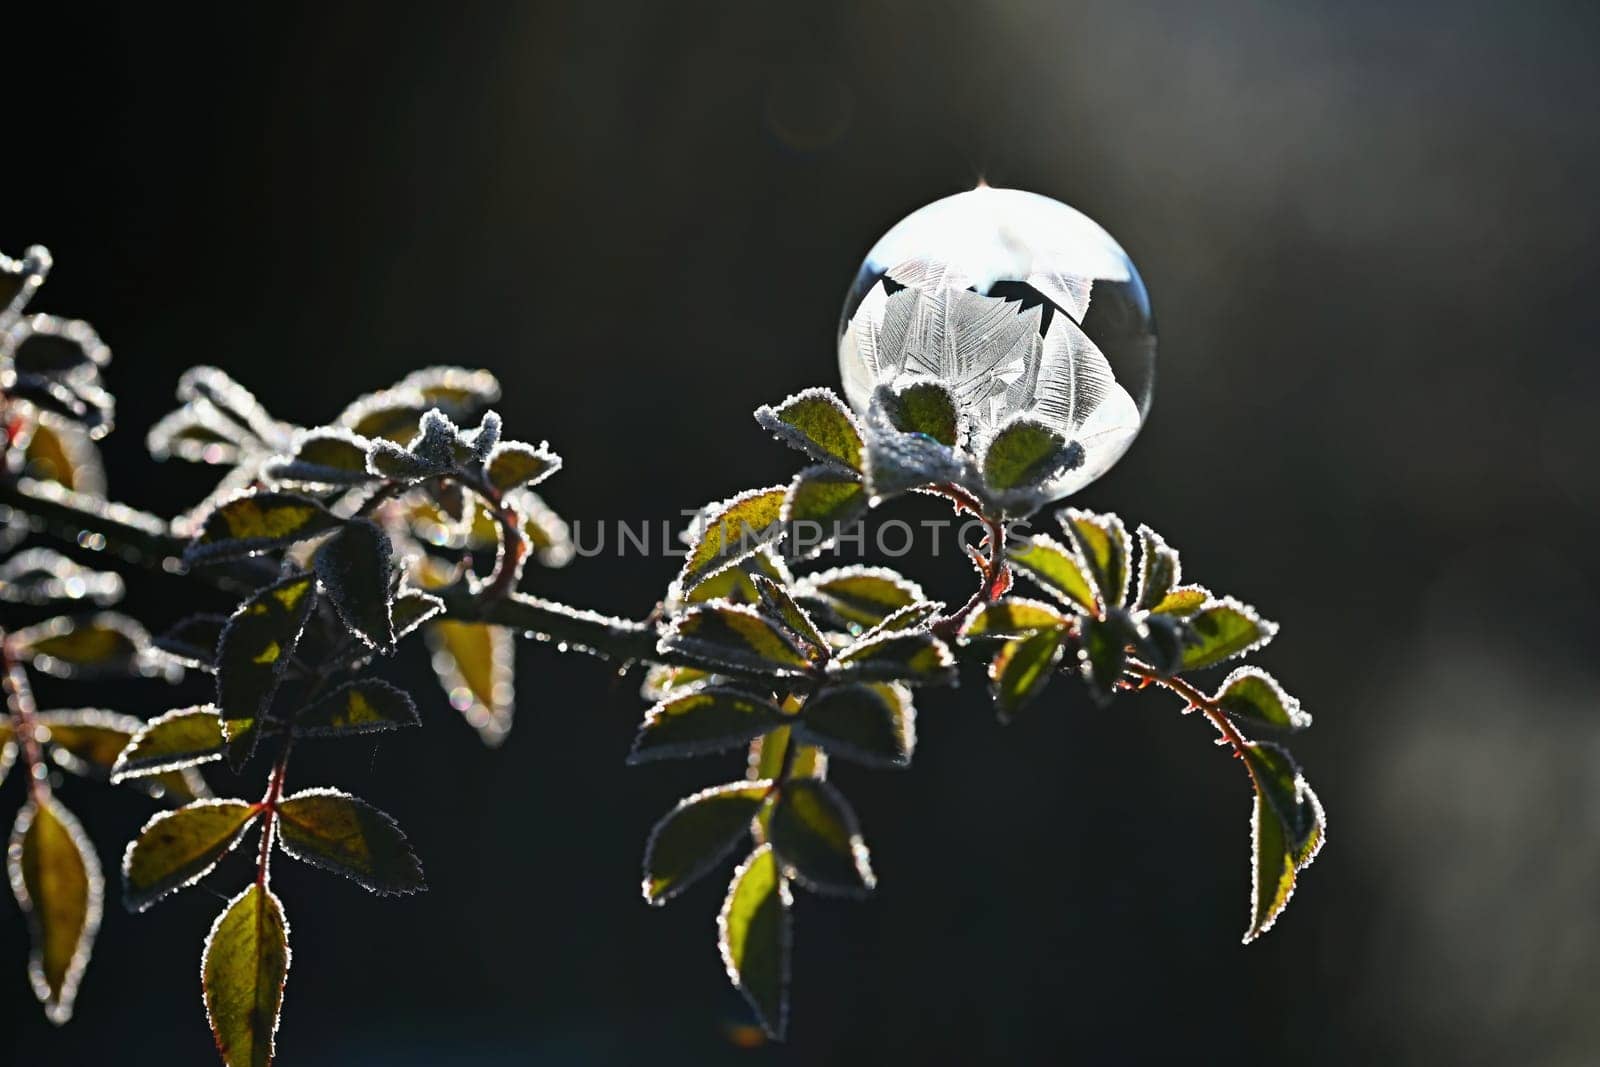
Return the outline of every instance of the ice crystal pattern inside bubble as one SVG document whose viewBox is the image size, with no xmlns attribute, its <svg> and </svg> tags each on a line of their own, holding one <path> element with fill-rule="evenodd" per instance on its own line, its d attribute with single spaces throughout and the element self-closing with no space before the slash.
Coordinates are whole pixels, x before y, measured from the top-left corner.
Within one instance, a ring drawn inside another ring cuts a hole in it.
<svg viewBox="0 0 1600 1067">
<path fill-rule="evenodd" d="M 845 393 L 854 407 L 865 412 L 875 386 L 935 377 L 951 388 L 968 418 L 973 450 L 980 453 L 995 429 L 1022 412 L 1048 424 L 1084 449 L 1084 463 L 1059 475 L 1048 488 L 1056 497 L 1073 493 L 1102 474 L 1124 454 L 1140 428 L 1149 407 L 1155 354 L 1155 330 L 1148 297 L 1132 261 L 1108 233 L 1085 215 L 1057 201 L 1028 192 L 982 187 L 925 205 L 894 226 L 870 249 L 847 298 L 839 329 L 839 357 Z"/>
</svg>

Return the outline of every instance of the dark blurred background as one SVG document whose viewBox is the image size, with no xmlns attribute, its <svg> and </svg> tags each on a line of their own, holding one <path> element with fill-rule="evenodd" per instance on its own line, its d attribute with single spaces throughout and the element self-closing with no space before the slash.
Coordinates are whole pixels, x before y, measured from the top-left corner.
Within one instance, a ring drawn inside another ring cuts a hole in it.
<svg viewBox="0 0 1600 1067">
<path fill-rule="evenodd" d="M 911 208 L 984 179 L 1061 197 L 1105 224 L 1139 264 L 1163 327 L 1153 417 L 1127 457 L 1081 501 L 1153 524 L 1184 550 L 1189 576 L 1262 606 L 1285 630 L 1261 658 L 1317 716 L 1296 749 L 1330 811 L 1331 841 L 1276 930 L 1245 949 L 1249 789 L 1203 724 L 1149 693 L 1098 712 L 1064 682 L 1024 722 L 997 727 L 978 684 L 923 698 L 917 765 L 903 774 L 835 768 L 861 812 L 882 885 L 869 903 L 799 898 L 792 1041 L 749 1051 L 729 1037 L 746 1016 L 714 950 L 717 879 L 658 912 L 638 900 L 638 859 L 647 828 L 681 794 L 734 772 L 738 758 L 628 770 L 621 763 L 642 706 L 598 661 L 522 646 L 518 730 L 492 752 L 447 710 L 415 648 L 394 669 L 424 697 L 429 728 L 412 736 L 307 750 L 291 784 L 349 787 L 397 815 L 426 861 L 432 891 L 395 902 L 285 860 L 274 866 L 295 941 L 279 1052 L 285 1065 L 924 1062 L 1600 1063 L 1600 665 L 1595 656 L 1600 508 L 1594 442 L 1600 164 L 1593 4 L 1170 3 L 501 4 L 90 11 L 66 4 L 7 12 L 8 110 L 0 248 L 47 242 L 58 265 L 35 307 L 90 319 L 113 347 L 120 429 L 106 442 L 113 497 L 170 514 L 210 487 L 203 471 L 151 463 L 141 442 L 186 365 L 218 363 L 298 423 L 330 418 L 353 396 L 433 361 L 488 366 L 503 380 L 506 425 L 567 455 L 545 497 L 571 519 L 654 519 L 789 474 L 796 460 L 749 421 L 749 409 L 806 385 L 838 383 L 832 338 L 843 290 L 871 241 Z M 111 903 L 73 1024 L 49 1028 L 26 987 L 22 920 L 0 921 L 0 1045 L 10 1063 L 207 1063 L 212 1056 L 196 980 L 201 937 L 243 871 L 230 869 L 140 918 Z M 630 557 L 529 574 L 526 588 L 636 617 L 650 610 L 676 563 Z M 144 715 L 203 698 L 203 681 L 43 686 L 46 705 L 100 703 Z M 108 867 L 148 811 L 107 789 L 70 783 Z M 159 623 L 180 610 L 181 578 L 133 580 L 131 609 Z M 949 598 L 969 580 L 948 557 L 913 571 Z"/>
</svg>

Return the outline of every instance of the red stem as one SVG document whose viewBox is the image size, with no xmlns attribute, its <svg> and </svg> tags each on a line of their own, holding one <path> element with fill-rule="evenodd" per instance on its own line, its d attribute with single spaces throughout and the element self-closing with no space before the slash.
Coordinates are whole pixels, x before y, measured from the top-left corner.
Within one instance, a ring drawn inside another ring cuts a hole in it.
<svg viewBox="0 0 1600 1067">
<path fill-rule="evenodd" d="M 3 661 L 4 683 L 15 735 L 20 741 L 26 766 L 30 796 L 36 807 L 42 807 L 50 796 L 47 768 L 44 763 L 42 749 L 37 736 L 38 731 L 32 694 L 25 673 L 14 652 L 9 636 L 0 629 L 0 661 Z"/>
</svg>

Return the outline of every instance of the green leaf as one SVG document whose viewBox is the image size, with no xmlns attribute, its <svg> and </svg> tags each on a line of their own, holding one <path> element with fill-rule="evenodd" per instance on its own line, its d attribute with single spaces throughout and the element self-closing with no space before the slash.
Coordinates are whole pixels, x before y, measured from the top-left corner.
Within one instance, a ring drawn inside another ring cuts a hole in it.
<svg viewBox="0 0 1600 1067">
<path fill-rule="evenodd" d="M 706 686 L 664 700 L 648 710 L 629 757 L 630 764 L 658 759 L 690 756 L 745 746 L 753 739 L 784 723 L 785 717 L 777 706 L 742 690 L 721 686 Z"/>
<path fill-rule="evenodd" d="M 297 574 L 253 594 L 231 616 L 218 645 L 217 704 L 228 744 L 228 762 L 236 774 L 254 752 L 258 722 L 267 712 L 316 601 L 315 580 L 311 574 Z"/>
<path fill-rule="evenodd" d="M 42 803 L 31 797 L 18 813 L 9 844 L 7 866 L 13 892 L 30 928 L 32 946 L 28 966 L 29 980 L 50 1021 L 59 1025 L 70 1019 L 78 986 L 90 955 L 102 914 L 103 880 L 97 856 L 76 817 L 46 792 Z"/>
<path fill-rule="evenodd" d="M 496 746 L 504 742 L 512 727 L 515 707 L 515 644 L 513 631 L 509 628 L 442 618 L 427 624 L 425 632 L 433 669 L 451 704 L 487 745 Z"/>
<path fill-rule="evenodd" d="M 687 589 L 719 570 L 748 557 L 783 534 L 781 518 L 788 491 L 787 485 L 748 491 L 706 509 L 703 526 L 698 530 L 676 583 L 678 589 Z"/>
<path fill-rule="evenodd" d="M 751 576 L 763 610 L 768 616 L 781 623 L 812 660 L 825 658 L 829 651 L 829 643 L 810 617 L 792 598 L 784 587 L 764 576 L 759 574 Z"/>
<path fill-rule="evenodd" d="M 966 421 L 950 391 L 939 381 L 924 379 L 898 389 L 893 389 L 883 400 L 884 413 L 895 428 L 906 433 L 922 434 L 948 447 L 957 448 L 964 443 L 966 435 Z"/>
<path fill-rule="evenodd" d="M 226 747 L 220 719 L 214 704 L 172 710 L 146 722 L 116 757 L 110 772 L 111 781 L 116 784 L 129 779 L 156 775 L 221 759 Z"/>
<path fill-rule="evenodd" d="M 35 669 L 61 677 L 82 678 L 132 672 L 139 668 L 142 654 L 149 646 L 149 637 L 144 628 L 131 618 L 113 612 L 102 612 L 86 618 L 59 617 L 13 632 L 10 645 L 20 654 L 28 657 Z"/>
<path fill-rule="evenodd" d="M 710 672 L 691 667 L 677 667 L 661 664 L 654 664 L 648 669 L 641 687 L 641 696 L 652 702 L 660 701 L 669 695 L 678 695 L 703 682 L 709 681 L 714 677 Z"/>
<path fill-rule="evenodd" d="M 314 499 L 286 493 L 259 492 L 236 497 L 218 506 L 205 519 L 200 532 L 185 550 L 184 561 L 191 565 L 207 564 L 243 558 L 305 541 L 339 527 L 343 522 Z"/>
<path fill-rule="evenodd" d="M 797 554 L 807 556 L 815 555 L 834 541 L 843 527 L 851 525 L 869 510 L 867 491 L 857 476 L 826 465 L 816 465 L 801 471 L 792 483 L 781 514 L 782 522 L 787 525 Z"/>
<path fill-rule="evenodd" d="M 902 681 L 912 684 L 946 684 L 954 677 L 954 659 L 948 647 L 930 632 L 923 630 L 893 632 L 881 635 L 868 635 L 842 651 L 828 666 L 829 675 L 852 681 Z"/>
<path fill-rule="evenodd" d="M 774 1039 L 781 1040 L 787 1028 L 791 937 L 791 893 L 770 845 L 761 845 L 736 869 L 718 919 L 719 948 L 729 979 L 750 1004 L 763 1030 Z"/>
<path fill-rule="evenodd" d="M 1185 650 L 1182 665 L 1184 670 L 1195 670 L 1215 665 L 1263 646 L 1276 634 L 1276 625 L 1260 618 L 1252 608 L 1229 597 L 1214 601 L 1188 620 L 1193 637 L 1192 642 Z"/>
<path fill-rule="evenodd" d="M 236 438 L 242 442 L 254 443 L 257 449 L 278 450 L 286 446 L 291 436 L 291 428 L 272 418 L 250 392 L 217 367 L 199 366 L 186 371 L 179 379 L 177 396 L 182 402 L 209 405 L 222 419 L 244 432 Z"/>
<path fill-rule="evenodd" d="M 1017 416 L 1002 427 L 991 440 L 982 460 L 984 480 L 990 489 L 1003 492 L 1032 489 L 1065 470 L 1083 463 L 1083 449 L 1075 443 L 1070 444 L 1057 432 L 1042 422 L 1027 416 Z"/>
<path fill-rule="evenodd" d="M 871 497 L 875 500 L 885 499 L 922 486 L 950 482 L 965 484 L 975 476 L 970 460 L 950 447 L 924 434 L 902 432 L 882 424 L 873 424 L 868 428 L 864 479 Z"/>
<path fill-rule="evenodd" d="M 202 973 L 205 1007 L 217 1047 L 226 1067 L 268 1067 L 274 1055 L 274 1039 L 279 1020 L 290 955 L 287 924 L 278 898 L 267 886 L 253 883 L 231 900 L 210 929 L 202 954 Z"/>
<path fill-rule="evenodd" d="M 850 895 L 863 895 L 875 887 L 876 881 L 870 866 L 869 854 L 853 810 L 840 792 L 825 780 L 799 777 L 782 783 L 768 829 L 769 841 L 798 882 L 814 891 Z"/>
<path fill-rule="evenodd" d="M 183 666 L 208 671 L 214 671 L 217 650 L 228 616 L 216 613 L 201 613 L 185 617 L 152 642 L 154 648 L 161 654 Z"/>
<path fill-rule="evenodd" d="M 293 733 L 301 737 L 334 737 L 360 735 L 394 730 L 422 724 L 416 706 L 408 693 L 382 680 L 370 678 L 349 682 L 300 712 L 294 720 Z"/>
<path fill-rule="evenodd" d="M 756 421 L 783 442 L 821 461 L 837 463 L 853 471 L 861 470 L 863 443 L 861 429 L 853 414 L 832 391 L 824 388 L 806 389 L 788 398 L 776 407 L 764 405 L 755 411 Z"/>
<path fill-rule="evenodd" d="M 1144 613 L 1134 626 L 1132 642 L 1135 654 L 1159 676 L 1168 677 L 1182 669 L 1183 655 L 1189 635 L 1185 621 L 1174 616 L 1151 613 Z"/>
<path fill-rule="evenodd" d="M 806 701 L 797 730 L 802 738 L 842 757 L 864 765 L 883 767 L 904 767 L 909 765 L 915 744 L 915 713 L 910 690 L 903 686 L 889 683 L 832 685 L 825 687 Z"/>
<path fill-rule="evenodd" d="M 1136 606 L 1141 609 L 1153 609 L 1162 604 L 1181 579 L 1181 565 L 1178 553 L 1167 544 L 1163 538 L 1148 526 L 1141 525 L 1137 532 L 1141 545 L 1139 583 Z"/>
<path fill-rule="evenodd" d="M 363 643 L 383 653 L 392 652 L 396 639 L 390 608 L 394 561 L 390 539 L 375 523 L 364 519 L 351 522 L 317 551 L 314 562 L 315 571 L 322 588 L 341 619 Z"/>
<path fill-rule="evenodd" d="M 789 585 L 793 580 L 784 563 L 769 550 L 762 550 L 736 565 L 722 570 L 700 581 L 683 594 L 682 599 L 684 603 L 702 603 L 712 600 L 726 599 L 736 603 L 755 604 L 761 599 L 753 581 L 753 575 L 760 574 L 783 586 Z"/>
<path fill-rule="evenodd" d="M 1092 614 L 1100 611 L 1095 588 L 1082 565 L 1071 550 L 1042 533 L 1027 540 L 1015 540 L 1007 544 L 1006 555 L 1010 564 L 1064 604 Z"/>
<path fill-rule="evenodd" d="M 935 617 L 943 610 L 943 603 L 936 601 L 923 601 L 898 609 L 861 635 L 861 640 L 878 637 L 886 634 L 918 629 Z"/>
<path fill-rule="evenodd" d="M 562 459 L 542 443 L 538 448 L 519 442 L 502 442 L 491 451 L 486 461 L 486 475 L 489 483 L 502 492 L 535 486 L 562 468 Z"/>
<path fill-rule="evenodd" d="M 966 618 L 961 630 L 962 641 L 979 638 L 1021 638 L 1043 630 L 1060 630 L 1067 626 L 1069 619 L 1052 606 L 1043 602 L 1021 597 L 1008 597 L 980 605 Z"/>
<path fill-rule="evenodd" d="M 644 854 L 642 891 L 647 902 L 657 906 L 673 898 L 723 860 L 748 833 L 753 819 L 770 793 L 773 782 L 762 780 L 724 784 L 686 797 L 653 827 Z"/>
<path fill-rule="evenodd" d="M 724 668 L 782 676 L 806 673 L 810 666 L 810 660 L 773 621 L 751 608 L 716 602 L 691 608 L 673 622 L 657 646 L 660 653 L 681 652 Z"/>
<path fill-rule="evenodd" d="M 123 581 L 117 573 L 92 570 L 51 549 L 41 547 L 19 551 L 0 564 L 0 602 L 43 606 L 59 601 L 77 601 L 87 599 L 101 605 L 113 603 L 122 597 Z"/>
<path fill-rule="evenodd" d="M 1109 704 L 1123 675 L 1126 664 L 1126 647 L 1134 635 L 1133 628 L 1125 614 L 1119 610 L 1109 613 L 1103 620 L 1085 616 L 1081 621 L 1078 655 L 1080 672 L 1094 700 L 1102 706 Z"/>
<path fill-rule="evenodd" d="M 789 772 L 792 777 L 810 777 L 827 778 L 828 758 L 826 751 L 817 746 L 805 743 L 792 726 L 783 726 L 752 742 L 750 756 L 747 762 L 747 778 L 752 781 L 775 779 L 782 773 L 788 747 L 793 743 L 795 750 Z M 758 817 L 764 822 L 767 812 Z"/>
<path fill-rule="evenodd" d="M 866 628 L 874 627 L 895 612 L 925 599 L 921 587 L 888 568 L 844 567 L 815 573 L 801 578 L 795 583 L 794 591 L 797 595 L 810 596 L 824 601 L 835 613 L 848 622 Z"/>
<path fill-rule="evenodd" d="M 373 475 L 368 471 L 366 459 L 371 443 L 343 428 L 323 427 L 299 434 L 289 454 L 276 457 L 263 466 L 265 475 L 274 481 L 321 489 L 357 485 L 372 481 Z"/>
<path fill-rule="evenodd" d="M 1250 920 L 1244 939 L 1247 944 L 1271 928 L 1290 900 L 1300 873 L 1315 859 L 1325 839 L 1325 817 L 1321 805 L 1286 752 L 1276 746 L 1249 743 L 1242 752 L 1256 788 L 1252 814 L 1252 884 Z"/>
<path fill-rule="evenodd" d="M 334 789 L 319 788 L 302 791 L 281 801 L 277 810 L 280 845 L 289 856 L 350 878 L 378 895 L 407 895 L 426 888 L 420 863 L 393 818 L 358 798 Z"/>
<path fill-rule="evenodd" d="M 445 606 L 442 600 L 430 594 L 412 589 L 402 589 L 395 597 L 390 609 L 390 615 L 397 641 L 410 634 L 422 624 L 443 612 Z"/>
<path fill-rule="evenodd" d="M 1231 718 L 1288 730 L 1301 730 L 1311 725 L 1311 716 L 1303 711 L 1298 700 L 1287 693 L 1271 675 L 1253 666 L 1236 668 L 1225 679 L 1212 700 Z"/>
<path fill-rule="evenodd" d="M 1191 617 L 1207 604 L 1215 599 L 1209 590 L 1200 585 L 1187 585 L 1177 587 L 1168 592 L 1159 603 L 1151 609 L 1152 613 L 1182 618 Z"/>
<path fill-rule="evenodd" d="M 995 656 L 989 667 L 990 686 L 999 717 L 1005 722 L 1039 695 L 1048 684 L 1062 656 L 1064 648 L 1060 631 L 1044 630 L 1027 637 L 1008 642 Z"/>
<path fill-rule="evenodd" d="M 1127 598 L 1130 580 L 1130 558 L 1127 534 L 1120 518 L 1113 514 L 1097 514 L 1069 507 L 1057 513 L 1057 518 L 1073 542 L 1077 557 L 1085 566 L 1099 592 L 1102 606 L 1105 611 L 1123 606 Z"/>
<path fill-rule="evenodd" d="M 194 884 L 212 870 L 219 861 L 234 848 L 260 814 L 259 806 L 239 800 L 201 800 L 176 810 L 159 813 L 147 822 L 125 851 L 122 864 L 125 903 L 129 910 L 140 913 L 171 893 Z"/>
</svg>

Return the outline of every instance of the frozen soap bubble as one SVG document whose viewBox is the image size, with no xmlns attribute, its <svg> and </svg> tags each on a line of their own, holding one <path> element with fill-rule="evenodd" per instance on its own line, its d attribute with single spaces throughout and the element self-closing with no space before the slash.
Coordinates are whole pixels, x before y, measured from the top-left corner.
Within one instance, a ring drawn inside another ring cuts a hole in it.
<svg viewBox="0 0 1600 1067">
<path fill-rule="evenodd" d="M 845 394 L 857 411 L 866 412 L 875 387 L 935 377 L 951 390 L 968 418 L 971 450 L 980 455 L 994 431 L 1019 412 L 1040 420 L 1083 447 L 1083 463 L 1055 477 L 1046 489 L 1055 498 L 1075 492 L 1108 470 L 1127 450 L 1149 411 L 1157 337 L 1147 292 L 1129 257 L 1111 236 L 1091 219 L 1063 203 L 1026 191 L 981 187 L 922 206 L 894 226 L 870 249 L 847 296 L 839 328 L 839 358 Z"/>
</svg>

